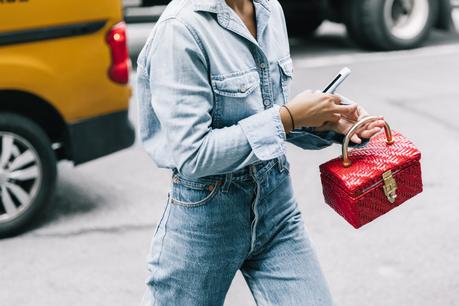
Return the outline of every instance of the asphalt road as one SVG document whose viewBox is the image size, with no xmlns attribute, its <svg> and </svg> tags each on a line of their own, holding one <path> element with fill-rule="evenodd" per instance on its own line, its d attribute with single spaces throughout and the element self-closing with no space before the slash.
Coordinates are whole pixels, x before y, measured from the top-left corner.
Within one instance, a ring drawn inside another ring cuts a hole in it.
<svg viewBox="0 0 459 306">
<path fill-rule="evenodd" d="M 288 152 L 296 195 L 337 304 L 343 306 L 406 306 L 459 305 L 459 212 L 458 207 L 459 133 L 459 39 L 457 34 L 434 34 L 425 48 L 412 51 L 385 53 L 367 53 L 353 47 L 345 38 L 341 27 L 329 24 L 324 26 L 316 40 L 292 41 L 295 75 L 292 95 L 305 88 L 322 88 L 343 65 L 353 68 L 353 73 L 340 92 L 359 102 L 372 113 L 383 115 L 394 128 L 413 140 L 423 153 L 422 163 L 425 191 L 405 205 L 359 230 L 355 230 L 324 204 L 320 187 L 318 165 L 338 155 L 339 147 L 335 146 L 319 152 L 305 151 L 290 145 Z M 129 149 L 75 168 L 69 163 L 60 163 L 58 185 L 52 209 L 37 228 L 21 236 L 0 241 L 0 305 L 10 306 L 99 305 L 138 305 L 142 296 L 146 272 L 145 261 L 152 233 L 166 200 L 170 172 L 157 169 L 138 145 Z M 237 275 L 228 294 L 226 305 L 254 305 L 243 279 Z M 148 33 L 150 25 L 130 26 L 131 49 L 135 53 Z M 131 108 L 135 113 L 135 96 Z"/>
</svg>

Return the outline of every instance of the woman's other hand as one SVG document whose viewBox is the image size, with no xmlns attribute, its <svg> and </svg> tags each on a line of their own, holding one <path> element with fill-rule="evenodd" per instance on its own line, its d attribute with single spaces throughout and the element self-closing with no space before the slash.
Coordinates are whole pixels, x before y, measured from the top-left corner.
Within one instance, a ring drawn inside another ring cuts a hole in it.
<svg viewBox="0 0 459 306">
<path fill-rule="evenodd" d="M 343 134 L 346 134 L 357 121 L 368 115 L 368 114 L 364 108 L 356 104 L 353 105 L 356 105 L 356 112 L 347 116 L 342 116 L 338 121 L 328 122 L 321 126 L 315 129 L 318 131 L 332 131 Z M 362 141 L 362 138 L 370 138 L 379 133 L 384 126 L 384 121 L 381 116 L 379 120 L 371 121 L 363 126 L 357 130 L 355 134 L 351 137 L 351 141 L 359 145 Z"/>
</svg>

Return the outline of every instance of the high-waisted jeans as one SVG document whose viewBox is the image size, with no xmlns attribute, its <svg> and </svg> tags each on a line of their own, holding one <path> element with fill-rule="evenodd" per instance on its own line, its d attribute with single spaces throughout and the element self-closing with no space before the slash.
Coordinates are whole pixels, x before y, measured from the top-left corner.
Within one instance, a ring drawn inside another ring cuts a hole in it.
<svg viewBox="0 0 459 306">
<path fill-rule="evenodd" d="M 284 156 L 277 159 L 256 163 L 233 173 L 189 180 L 174 172 L 172 178 L 172 185 L 167 204 L 154 233 L 148 265 L 150 274 L 147 283 L 148 288 L 143 300 L 144 305 L 171 305 L 175 306 L 210 305 L 223 305 L 226 294 L 236 272 L 241 271 L 258 305 L 268 305 L 293 306 L 297 305 L 328 306 L 333 304 L 327 285 L 320 268 L 313 248 L 305 230 L 304 223 L 293 194 L 288 163 Z"/>
</svg>

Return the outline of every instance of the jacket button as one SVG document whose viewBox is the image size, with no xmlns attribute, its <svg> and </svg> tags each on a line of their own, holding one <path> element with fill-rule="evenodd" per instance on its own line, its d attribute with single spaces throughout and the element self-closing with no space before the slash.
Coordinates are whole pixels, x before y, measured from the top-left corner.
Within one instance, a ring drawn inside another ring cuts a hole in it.
<svg viewBox="0 0 459 306">
<path fill-rule="evenodd" d="M 247 91 L 247 86 L 244 84 L 243 83 L 240 87 L 240 92 L 243 93 Z"/>
<path fill-rule="evenodd" d="M 177 183 L 175 184 L 179 183 L 179 178 L 176 176 L 174 176 L 172 181 L 174 182 L 172 183 Z"/>
<path fill-rule="evenodd" d="M 210 185 L 207 187 L 208 191 L 212 191 L 214 188 L 214 186 L 212 185 Z"/>
<path fill-rule="evenodd" d="M 270 105 L 272 103 L 267 99 L 263 101 L 263 104 L 266 106 Z"/>
<path fill-rule="evenodd" d="M 263 62 L 261 63 L 259 64 L 261 65 L 259 65 L 261 69 L 262 69 L 266 68 L 266 64 Z"/>
</svg>

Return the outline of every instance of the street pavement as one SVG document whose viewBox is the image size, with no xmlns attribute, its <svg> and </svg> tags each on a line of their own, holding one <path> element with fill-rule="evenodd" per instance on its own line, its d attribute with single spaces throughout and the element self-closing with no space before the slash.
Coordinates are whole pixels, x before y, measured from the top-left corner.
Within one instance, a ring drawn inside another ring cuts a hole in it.
<svg viewBox="0 0 459 306">
<path fill-rule="evenodd" d="M 355 230 L 324 204 L 319 177 L 318 165 L 339 155 L 339 145 L 320 151 L 304 151 L 289 144 L 288 154 L 297 199 L 337 305 L 346 306 L 459 306 L 459 182 L 458 178 L 459 162 L 459 39 L 457 34 L 435 33 L 424 48 L 411 51 L 383 53 L 368 53 L 354 47 L 346 40 L 342 27 L 326 23 L 315 40 L 292 41 L 295 76 L 291 96 L 305 88 L 320 89 L 346 64 L 354 71 L 339 92 L 360 103 L 372 114 L 383 115 L 393 128 L 403 133 L 419 147 L 423 154 L 422 161 L 424 192 L 407 203 L 359 230 Z M 170 178 L 169 171 L 157 169 L 138 143 L 134 147 L 74 168 L 68 161 L 60 164 L 57 190 L 51 210 L 36 228 L 21 236 L 0 241 L 0 306 L 106 305 L 138 305 L 142 297 L 146 272 L 146 258 L 153 230 L 165 205 Z M 255 305 L 242 276 L 238 272 L 229 291 L 225 305 Z M 133 58 L 152 25 L 131 25 L 129 31 Z M 135 121 L 135 97 L 132 98 L 131 115 Z"/>
</svg>

